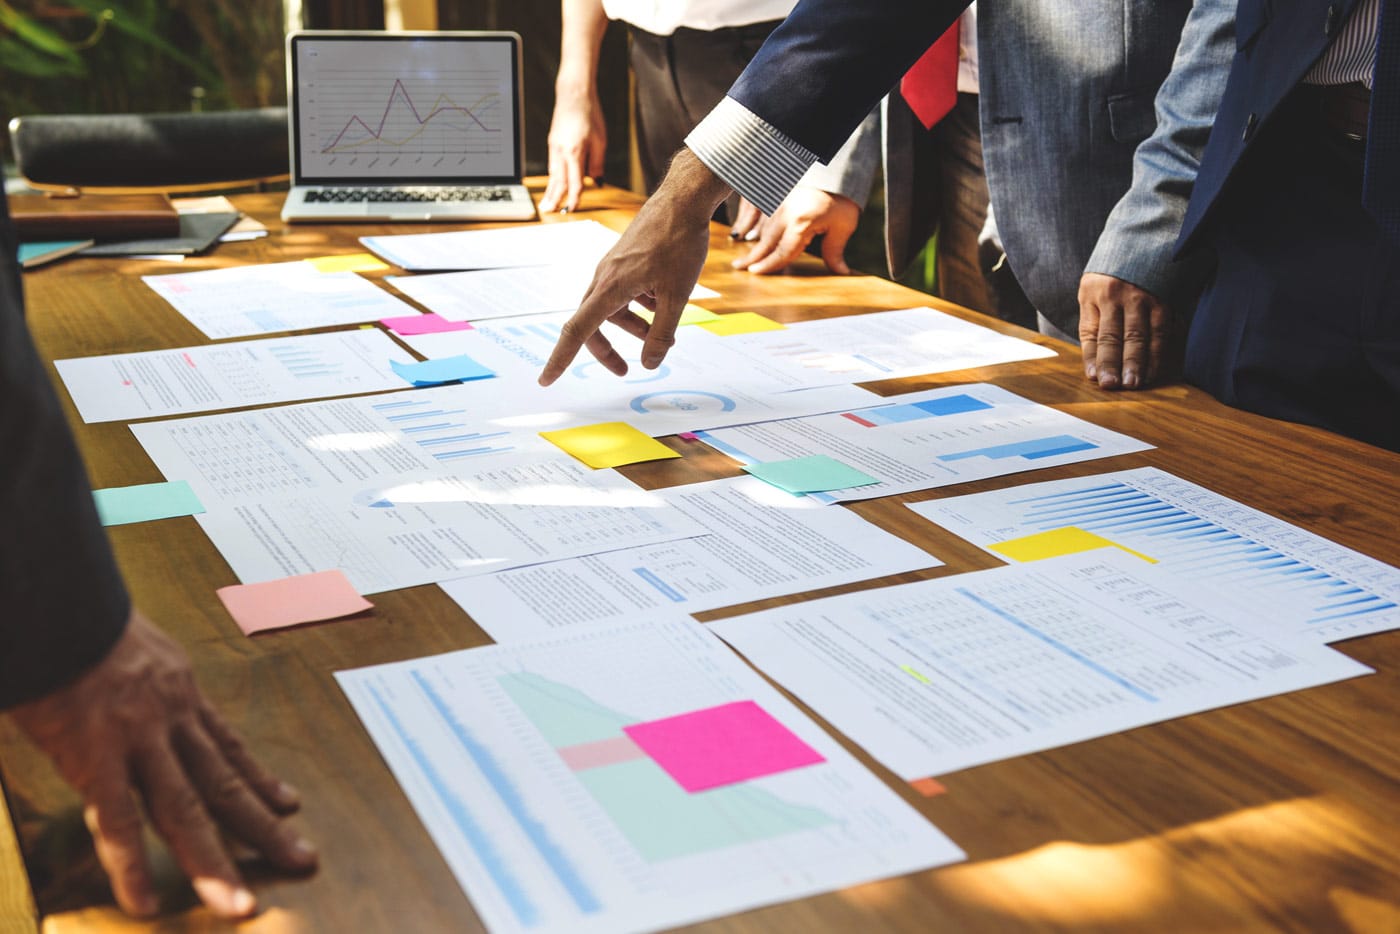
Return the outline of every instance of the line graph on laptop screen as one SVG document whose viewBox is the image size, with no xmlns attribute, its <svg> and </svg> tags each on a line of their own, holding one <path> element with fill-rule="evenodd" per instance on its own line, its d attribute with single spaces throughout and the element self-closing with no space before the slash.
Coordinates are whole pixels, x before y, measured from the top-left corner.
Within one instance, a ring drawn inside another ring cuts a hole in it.
<svg viewBox="0 0 1400 934">
<path fill-rule="evenodd" d="M 299 156 L 302 177 L 407 180 L 457 177 L 508 178 L 516 174 L 516 123 L 512 44 L 507 41 L 453 41 L 438 39 L 360 40 L 328 39 L 298 42 L 296 82 Z"/>
</svg>

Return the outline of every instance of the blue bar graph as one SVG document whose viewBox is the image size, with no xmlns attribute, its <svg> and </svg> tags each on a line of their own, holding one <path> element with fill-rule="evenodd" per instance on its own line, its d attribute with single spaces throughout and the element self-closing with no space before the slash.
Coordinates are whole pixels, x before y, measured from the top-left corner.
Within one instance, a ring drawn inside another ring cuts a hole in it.
<svg viewBox="0 0 1400 934">
<path fill-rule="evenodd" d="M 951 396 L 914 403 L 888 406 L 866 410 L 859 413 L 861 418 L 872 425 L 886 425 L 993 409 L 993 405 L 965 394 Z"/>
<path fill-rule="evenodd" d="M 1099 445 L 1067 434 L 1051 437 L 985 447 L 939 456 L 939 460 L 947 462 L 963 460 L 975 457 L 986 457 L 990 459 L 1004 459 L 1017 457 L 1029 460 L 1044 459 L 1061 455 L 1095 449 Z"/>
<path fill-rule="evenodd" d="M 529 811 L 523 796 L 490 749 L 477 739 L 430 683 L 420 672 L 413 671 L 412 678 L 470 757 L 514 820 L 579 909 L 587 914 L 601 910 L 601 902 L 588 886 L 579 870 L 550 834 L 547 827 Z M 443 784 L 439 791 L 451 794 L 451 789 Z"/>
<path fill-rule="evenodd" d="M 1007 505 L 1018 508 L 1025 531 L 1031 533 L 1072 526 L 1093 532 L 1154 559 L 1180 573 L 1254 589 L 1262 588 L 1296 605 L 1303 600 L 1309 623 L 1320 625 L 1395 610 L 1398 603 L 1279 550 L 1124 482 L 1092 482 L 1079 489 L 1012 500 Z"/>
<path fill-rule="evenodd" d="M 540 910 L 530 899 L 524 887 L 506 863 L 489 835 L 475 819 L 468 804 L 436 767 L 422 745 L 406 727 L 377 689 L 368 685 L 368 690 L 379 710 L 406 748 L 419 770 L 451 817 L 521 924 L 528 927 L 540 922 Z"/>
<path fill-rule="evenodd" d="M 339 375 L 343 369 L 339 363 L 328 363 L 323 355 L 313 350 L 306 349 L 304 345 L 271 345 L 267 351 L 295 378 L 312 378 Z"/>
<path fill-rule="evenodd" d="M 508 443 L 512 433 L 507 430 L 484 430 L 481 424 L 470 424 L 466 419 L 467 409 L 445 409 L 434 401 L 401 400 L 376 403 L 371 406 L 383 419 L 438 461 L 450 461 L 464 458 L 500 454 L 515 450 L 515 445 Z"/>
</svg>

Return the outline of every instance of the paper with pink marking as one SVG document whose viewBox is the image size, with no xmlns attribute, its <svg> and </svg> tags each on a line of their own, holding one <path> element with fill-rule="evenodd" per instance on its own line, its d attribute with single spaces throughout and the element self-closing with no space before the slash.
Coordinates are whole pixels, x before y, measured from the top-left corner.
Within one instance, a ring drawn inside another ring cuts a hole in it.
<svg viewBox="0 0 1400 934">
<path fill-rule="evenodd" d="M 449 320 L 435 313 L 403 316 L 382 319 L 380 323 L 401 335 L 406 336 L 468 330 L 473 330 L 473 325 L 467 322 Z"/>
<path fill-rule="evenodd" d="M 824 762 L 824 757 L 753 701 L 740 701 L 625 727 L 624 733 L 688 792 L 694 793 Z"/>
</svg>

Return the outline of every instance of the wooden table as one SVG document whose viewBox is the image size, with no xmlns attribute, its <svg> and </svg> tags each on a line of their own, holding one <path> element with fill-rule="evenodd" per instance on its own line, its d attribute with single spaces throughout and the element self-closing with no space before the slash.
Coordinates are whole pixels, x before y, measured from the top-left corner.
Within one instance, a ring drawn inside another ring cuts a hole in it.
<svg viewBox="0 0 1400 934">
<path fill-rule="evenodd" d="M 709 931 L 1146 930 L 1400 930 L 1400 631 L 1350 641 L 1340 647 L 1378 674 L 955 773 L 944 779 L 948 794 L 927 800 L 902 787 L 900 792 L 970 854 L 964 864 L 760 910 L 700 926 Z M 244 638 L 213 594 L 235 577 L 192 519 L 113 527 L 111 537 L 137 603 L 190 648 L 202 684 L 274 770 L 304 790 L 301 824 L 322 849 L 322 868 L 308 880 L 252 874 L 265 911 L 248 930 L 309 932 L 477 930 L 477 917 L 331 677 L 333 671 L 486 644 L 482 630 L 433 586 L 379 594 L 372 617 Z M 1181 384 L 1131 394 L 1101 392 L 1083 379 L 1076 349 L 1055 343 L 1059 358 L 875 385 L 887 393 L 984 380 L 1158 446 L 1146 453 L 853 505 L 857 513 L 946 559 L 947 567 L 878 581 L 884 584 L 964 572 L 997 564 L 979 550 L 913 516 L 901 502 L 1153 464 L 1393 564 L 1400 559 L 1400 457 L 1319 431 L 1236 412 Z M 213 255 L 174 266 L 151 261 L 72 260 L 26 275 L 30 321 L 46 359 L 201 344 L 201 335 L 138 280 L 138 275 L 302 258 L 355 250 L 359 234 L 429 231 L 428 226 L 284 226 L 276 219 L 281 195 L 255 195 L 240 204 L 272 228 L 269 239 L 221 246 Z M 0 727 L 0 762 L 44 931 L 217 929 L 164 861 L 172 917 L 150 926 L 127 923 L 112 905 L 69 791 L 7 723 Z M 728 269 L 736 250 L 717 226 L 703 280 L 723 294 L 717 310 L 753 310 L 786 321 L 944 303 L 877 278 L 828 276 L 809 258 L 790 275 L 762 278 Z M 69 411 L 97 488 L 162 480 L 124 424 L 84 425 Z M 734 463 L 705 447 L 672 439 L 684 459 L 631 467 L 627 475 L 650 488 L 737 474 Z M 588 194 L 582 215 L 621 230 L 635 209 L 636 197 L 610 189 Z M 702 615 L 709 620 L 798 598 L 787 598 Z M 1026 333 L 955 308 L 955 312 L 1006 332 Z M 0 896 L 18 889 L 12 873 L 0 885 Z M 847 743 L 879 775 L 893 777 Z"/>
</svg>

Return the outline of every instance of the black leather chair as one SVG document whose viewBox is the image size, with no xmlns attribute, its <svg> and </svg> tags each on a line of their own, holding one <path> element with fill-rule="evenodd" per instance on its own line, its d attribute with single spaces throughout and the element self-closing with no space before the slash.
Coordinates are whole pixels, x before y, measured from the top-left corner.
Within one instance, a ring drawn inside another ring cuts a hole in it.
<svg viewBox="0 0 1400 934">
<path fill-rule="evenodd" d="M 44 189 L 195 191 L 265 186 L 286 180 L 289 174 L 287 108 L 264 108 L 218 112 L 104 115 L 38 115 L 13 118 L 9 126 L 17 170 L 32 187 Z"/>
</svg>

